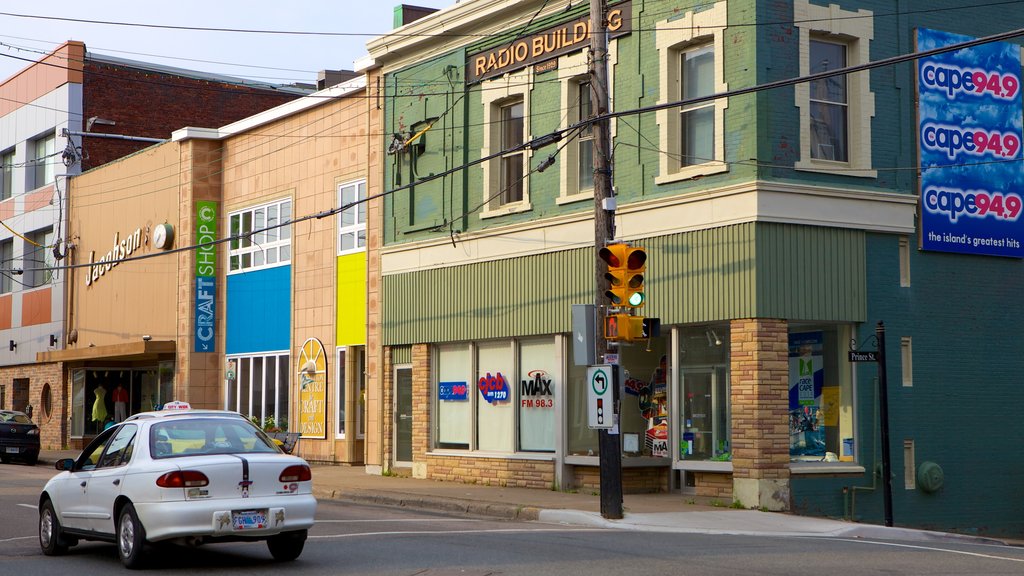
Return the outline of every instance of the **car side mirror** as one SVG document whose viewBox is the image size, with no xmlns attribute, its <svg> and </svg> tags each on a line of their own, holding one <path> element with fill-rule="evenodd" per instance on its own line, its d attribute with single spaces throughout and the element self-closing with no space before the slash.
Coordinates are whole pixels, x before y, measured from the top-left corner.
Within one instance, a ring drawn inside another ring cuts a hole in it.
<svg viewBox="0 0 1024 576">
<path fill-rule="evenodd" d="M 65 458 L 58 460 L 55 464 L 55 469 L 59 471 L 73 470 L 75 460 L 71 458 Z"/>
</svg>

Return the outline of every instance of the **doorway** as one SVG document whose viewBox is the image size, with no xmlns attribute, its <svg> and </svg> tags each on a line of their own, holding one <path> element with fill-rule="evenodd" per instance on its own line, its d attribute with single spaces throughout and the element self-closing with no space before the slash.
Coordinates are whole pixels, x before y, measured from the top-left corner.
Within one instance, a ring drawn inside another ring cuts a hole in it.
<svg viewBox="0 0 1024 576">
<path fill-rule="evenodd" d="M 727 383 L 728 371 L 724 365 L 715 365 L 702 367 L 686 367 L 683 371 L 683 392 L 681 405 L 682 413 L 679 418 L 680 428 L 679 459 L 692 460 L 711 460 L 724 457 L 730 453 L 730 402 Z"/>
<path fill-rule="evenodd" d="M 395 430 L 394 436 L 395 447 L 394 458 L 396 466 L 411 466 L 413 461 L 413 454 L 412 441 L 414 420 L 413 415 L 412 366 L 400 366 L 395 368 L 394 376 L 395 388 L 395 408 L 394 412 Z"/>
</svg>

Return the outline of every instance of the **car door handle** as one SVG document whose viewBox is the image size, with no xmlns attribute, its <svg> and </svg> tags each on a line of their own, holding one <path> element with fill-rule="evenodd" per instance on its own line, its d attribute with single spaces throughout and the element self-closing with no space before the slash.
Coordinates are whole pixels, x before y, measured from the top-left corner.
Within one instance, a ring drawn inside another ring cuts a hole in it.
<svg viewBox="0 0 1024 576">
<path fill-rule="evenodd" d="M 83 488 L 87 486 L 87 481 L 85 481 L 83 480 L 80 485 Z"/>
<path fill-rule="evenodd" d="M 113 479 L 113 483 L 116 487 L 117 486 L 120 484 L 120 479 L 115 479 L 114 481 Z"/>
</svg>

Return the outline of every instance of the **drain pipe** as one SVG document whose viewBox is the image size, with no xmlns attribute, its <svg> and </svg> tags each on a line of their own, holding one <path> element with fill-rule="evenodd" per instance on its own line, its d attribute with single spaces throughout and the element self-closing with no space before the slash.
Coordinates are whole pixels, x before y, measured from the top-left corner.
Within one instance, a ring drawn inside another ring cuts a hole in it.
<svg viewBox="0 0 1024 576">
<path fill-rule="evenodd" d="M 877 442 L 872 442 L 872 449 L 871 486 L 843 486 L 844 502 L 849 494 L 848 519 L 855 522 L 855 503 L 857 490 L 868 491 L 874 491 L 877 487 L 876 471 L 877 465 Z M 878 379 L 875 378 L 876 401 L 874 404 L 873 432 L 878 430 L 879 424 L 878 419 L 879 417 L 878 412 L 879 406 L 878 401 Z"/>
</svg>

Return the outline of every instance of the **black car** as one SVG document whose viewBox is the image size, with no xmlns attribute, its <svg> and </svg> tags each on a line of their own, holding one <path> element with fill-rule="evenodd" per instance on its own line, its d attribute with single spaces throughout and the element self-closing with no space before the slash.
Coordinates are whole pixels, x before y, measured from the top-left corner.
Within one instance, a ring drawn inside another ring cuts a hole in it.
<svg viewBox="0 0 1024 576">
<path fill-rule="evenodd" d="M 13 459 L 21 460 L 30 465 L 35 465 L 38 459 L 40 448 L 40 441 L 39 428 L 25 413 L 11 410 L 0 410 L 0 462 L 7 463 Z"/>
</svg>

